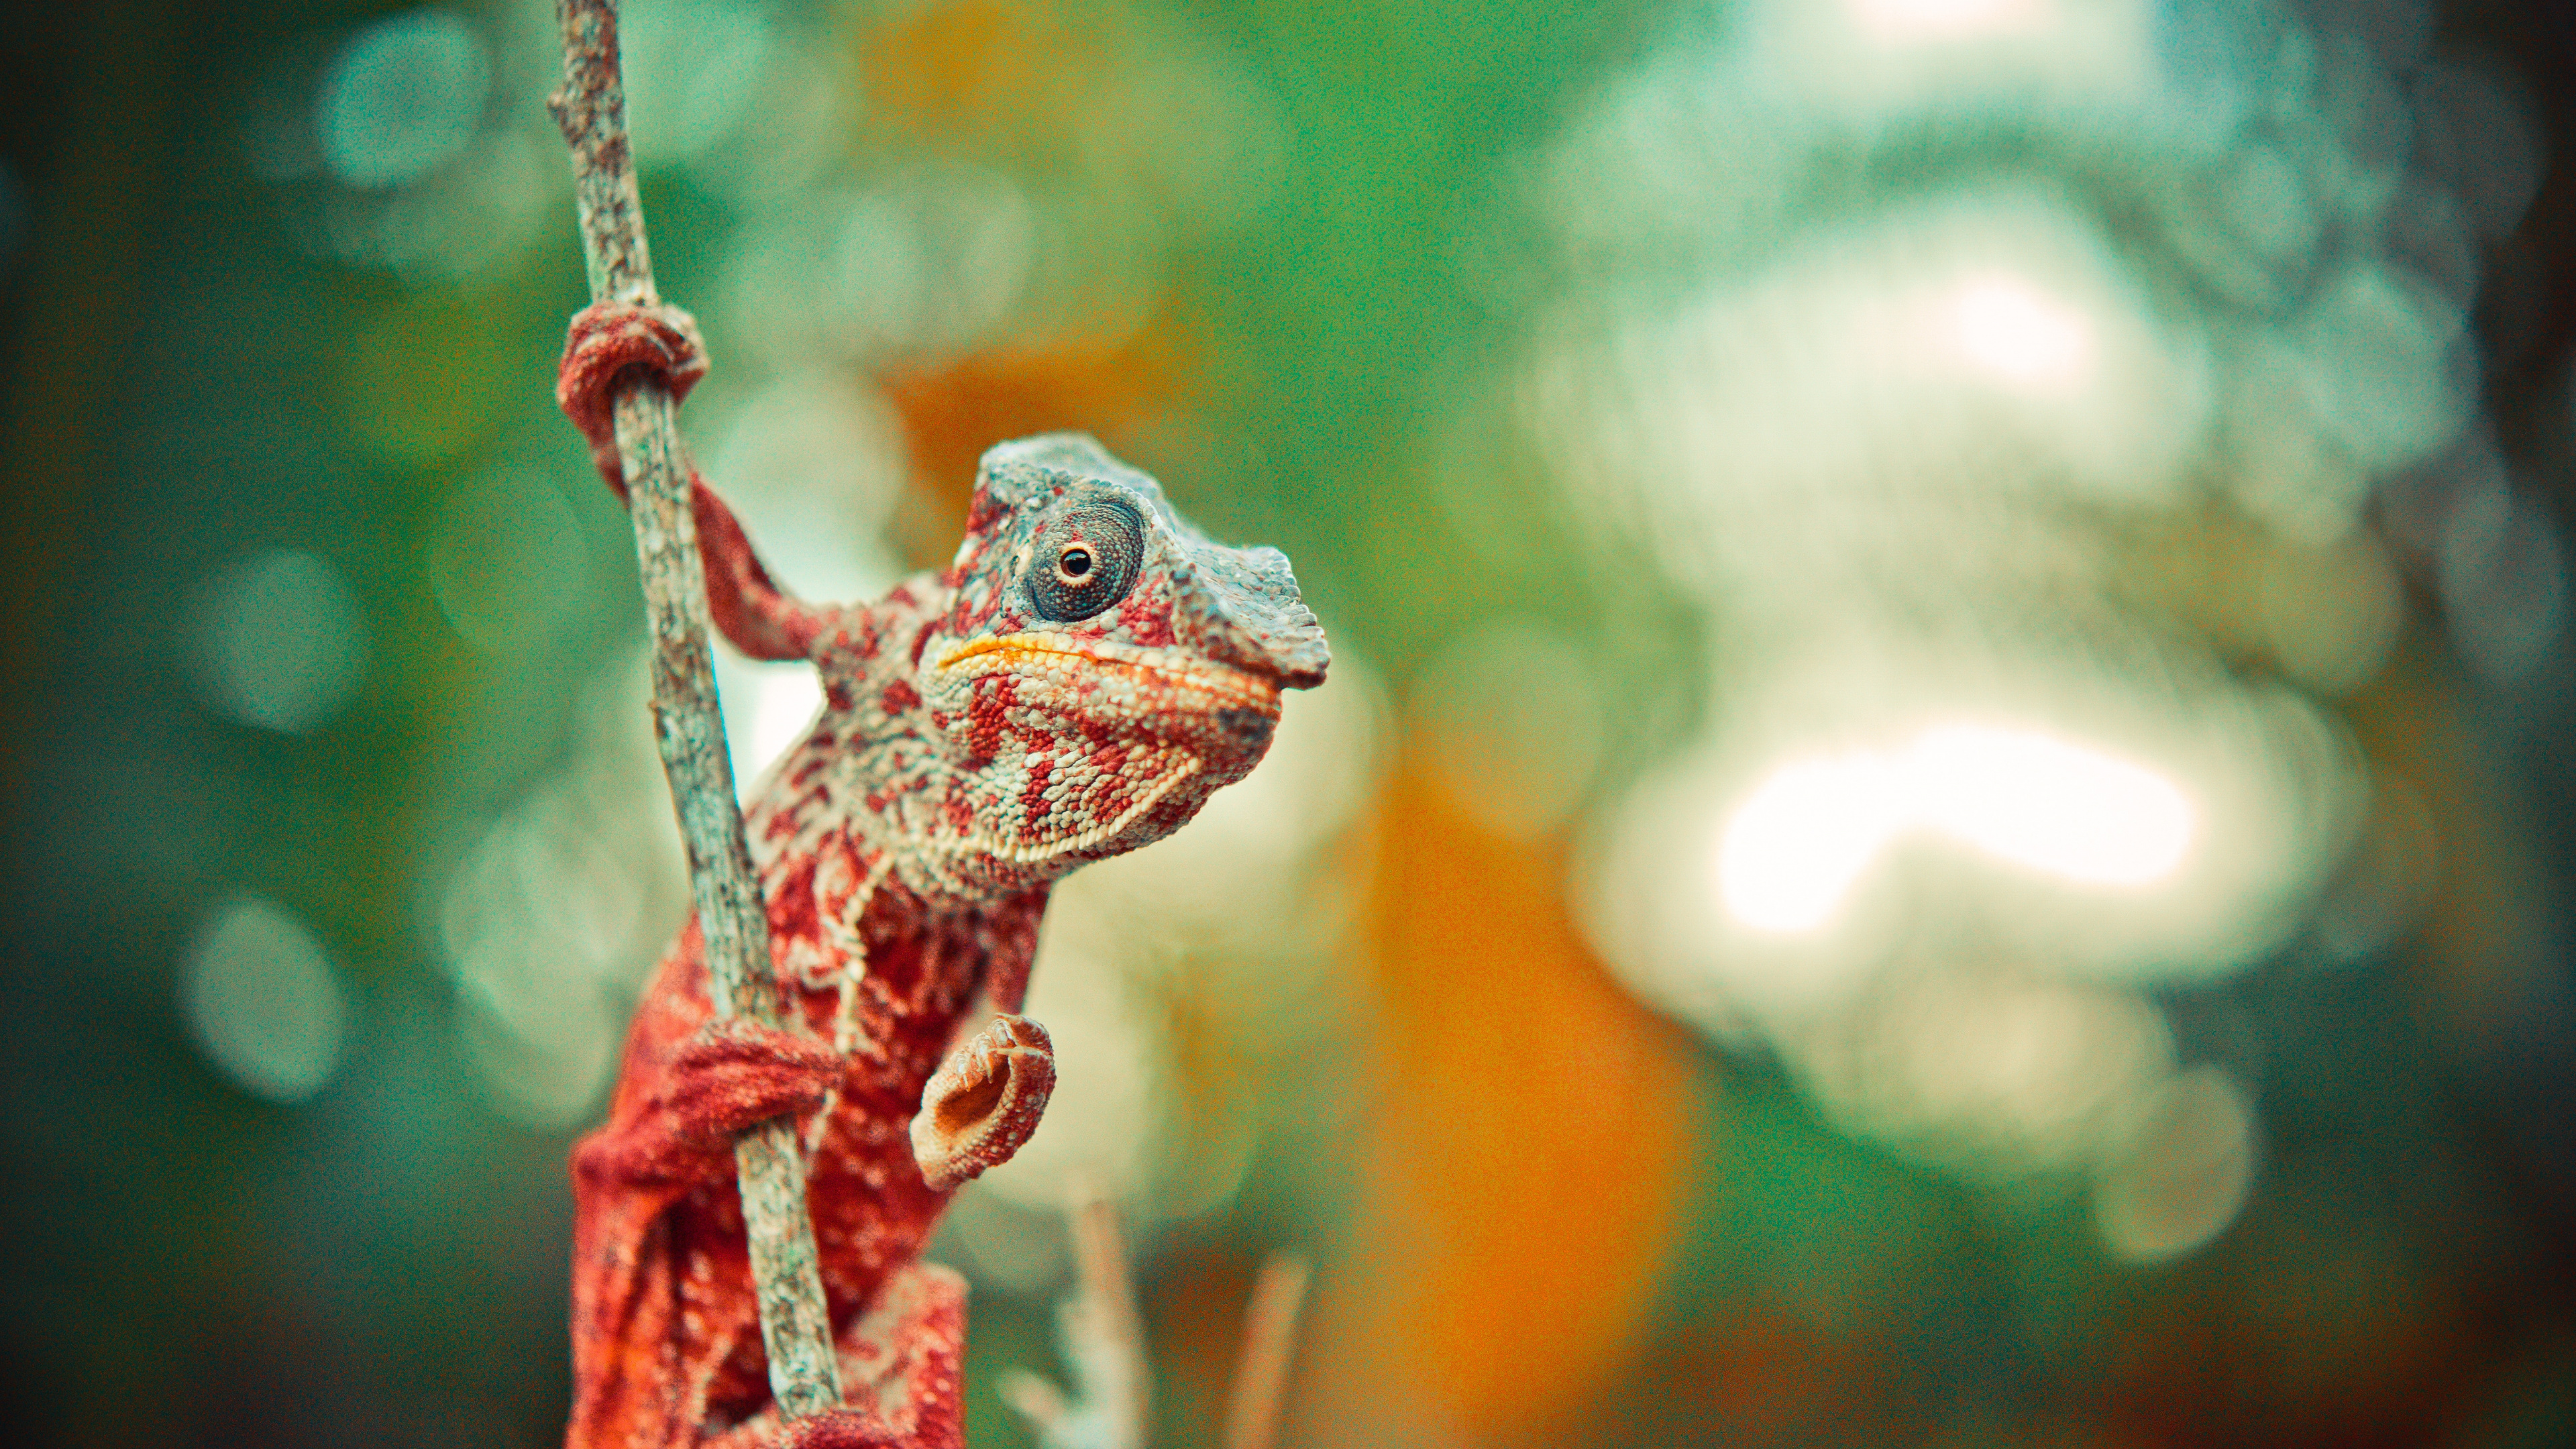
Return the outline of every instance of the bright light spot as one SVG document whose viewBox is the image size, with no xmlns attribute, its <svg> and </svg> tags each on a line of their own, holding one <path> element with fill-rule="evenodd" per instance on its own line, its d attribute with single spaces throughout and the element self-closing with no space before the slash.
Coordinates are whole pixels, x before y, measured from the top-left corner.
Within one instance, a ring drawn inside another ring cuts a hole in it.
<svg viewBox="0 0 2576 1449">
<path fill-rule="evenodd" d="M 1728 8 L 1745 19 L 1730 27 L 1743 38 L 1730 48 L 1735 72 L 1718 89 L 1772 92 L 1800 107 L 1890 118 L 1984 102 L 2088 117 L 2116 115 L 2130 125 L 2153 113 L 2163 86 L 2159 31 L 2168 27 L 2155 0 L 1752 0 Z M 1731 166 L 1745 150 L 1735 130 L 1718 154 L 1691 156 L 1692 164 Z M 1814 146 L 1813 133 L 1788 136 L 1774 151 Z"/>
<path fill-rule="evenodd" d="M 243 560 L 217 576 L 197 598 L 194 661 L 201 695 L 212 708 L 243 723 L 288 734 L 307 733 L 328 721 L 346 705 L 364 676 L 368 634 L 358 603 L 335 567 L 314 555 L 298 550 L 275 550 Z"/>
<path fill-rule="evenodd" d="M 563 764 L 463 846 L 421 905 L 440 961 L 456 982 L 456 1044 L 484 1103 L 509 1119 L 550 1131 L 590 1118 L 614 1070 L 623 1003 L 631 1002 L 688 910 L 688 889 L 677 832 L 650 725 L 649 665 L 640 643 L 604 664 L 581 693 L 572 749 Z"/>
<path fill-rule="evenodd" d="M 1886 40 L 1942 39 L 1985 34 L 2001 34 L 2027 29 L 2048 18 L 2049 0 L 1853 0 L 1854 15 L 1867 33 Z"/>
<path fill-rule="evenodd" d="M 2370 264 L 2353 266 L 2336 279 L 2319 286 L 2305 313 L 2293 324 L 2292 341 L 2306 359 L 2305 399 L 2326 432 L 2360 467 L 2373 472 L 2405 467 L 2434 453 L 2457 432 L 2473 401 L 2452 362 L 2466 322 L 2465 315 L 2451 301 L 2401 268 Z"/>
<path fill-rule="evenodd" d="M 1840 1031 L 1809 1039 L 1797 1052 L 1803 1072 L 1831 1111 L 1859 1130 L 1953 1165 L 2005 1175 L 2080 1167 L 2099 1160 L 2105 1142 L 2134 1117 L 2135 1103 L 2171 1071 L 2171 1038 L 2157 1010 L 2131 994 L 2051 982 L 1985 978 L 1972 972 L 1946 971 L 1902 980 L 1864 1007 Z"/>
<path fill-rule="evenodd" d="M 825 701 L 818 675 L 811 666 L 800 662 L 729 664 L 719 685 L 726 703 L 727 729 L 738 792 L 749 796 L 754 782 L 805 735 Z"/>
<path fill-rule="evenodd" d="M 2207 1243 L 2235 1219 L 2248 1197 L 2258 1159 L 2252 1110 L 2232 1078 L 2220 1068 L 2201 1067 L 2166 1082 L 2126 1149 L 2104 1165 L 2095 1189 L 2096 1228 L 2113 1254 L 2135 1263 L 2175 1258 Z"/>
<path fill-rule="evenodd" d="M 465 150 L 480 129 L 491 80 L 491 59 L 475 25 L 453 11 L 422 9 L 394 16 L 359 31 L 334 57 L 321 78 L 315 109 L 315 130 L 324 159 L 336 177 L 349 186 L 374 189 L 398 186 L 419 178 Z"/>
<path fill-rule="evenodd" d="M 1909 831 L 1928 830 L 2028 869 L 2080 885 L 2140 887 L 2170 877 L 2188 853 L 2197 830 L 2196 812 L 2177 786 L 2151 769 L 2033 731 L 1955 723 L 1932 727 L 1893 755 L 1868 752 L 1791 762 L 1776 769 L 1729 816 L 1720 841 L 1716 872 L 1724 905 L 1743 924 L 1774 933 L 1808 932 L 1826 924 L 1884 847 Z"/>
<path fill-rule="evenodd" d="M 2081 884 L 2140 887 L 2170 876 L 2185 858 L 2196 833 L 2196 815 L 2188 799 L 2167 778 L 2149 768 L 2034 732 L 1960 723 L 1927 730 L 1903 757 L 1919 822 L 2020 866 Z"/>
<path fill-rule="evenodd" d="M 616 828 L 576 784 L 558 778 L 489 829 L 458 862 L 437 905 L 440 953 L 457 982 L 459 1046 L 476 1071 L 486 1102 L 513 1120 L 547 1128 L 569 1125 L 591 1112 L 612 1068 L 617 1028 L 607 1009 L 602 980 L 626 974 L 646 950 L 645 893 L 611 832 Z"/>
<path fill-rule="evenodd" d="M 1784 933 L 1812 931 L 1828 921 L 1885 844 L 1908 824 L 1902 780 L 1882 757 L 1861 753 L 1839 757 L 1789 763 L 1767 778 L 1731 815 L 1720 841 L 1716 871 L 1722 899 L 1732 915 L 1758 929 Z"/>
<path fill-rule="evenodd" d="M 539 1130 L 558 1131 L 593 1117 L 615 1066 L 618 1025 L 592 1001 L 569 1005 L 522 1032 L 484 992 L 495 982 L 489 974 L 464 977 L 457 1004 L 457 1048 L 474 1072 L 484 1103 L 505 1117 Z"/>
<path fill-rule="evenodd" d="M 206 1055 L 242 1089 L 278 1103 L 307 1100 L 331 1079 L 341 1062 L 349 1010 L 340 984 L 319 942 L 301 923 L 275 904 L 253 897 L 240 897 L 220 908 L 197 937 L 181 970 L 180 993 L 184 1015 Z"/>
<path fill-rule="evenodd" d="M 2245 149 L 2219 183 L 2218 196 L 2227 226 L 2269 263 L 2282 266 L 2295 265 L 2313 253 L 2323 220 L 2296 163 L 2275 147 L 2256 145 Z"/>
<path fill-rule="evenodd" d="M 2009 382 L 2025 387 L 2073 383 L 2086 371 L 2092 356 L 2091 330 L 2084 315 L 2045 298 L 2016 279 L 1992 278 L 1974 282 L 1959 293 L 1950 316 L 1958 347 L 1969 360 Z"/>
<path fill-rule="evenodd" d="M 298 241 L 312 252 L 354 268 L 383 269 L 412 286 L 470 277 L 510 263 L 552 218 L 561 165 L 560 146 L 546 151 L 532 132 L 497 131 L 425 182 L 399 190 L 329 198 L 318 210 L 297 214 L 303 229 Z"/>
<path fill-rule="evenodd" d="M 2124 508 L 2178 504 L 2191 494 L 2215 394 L 2205 349 L 2186 332 L 2170 329 L 2095 221 L 2048 197 L 1990 187 L 1894 208 L 1851 227 L 1825 226 L 1749 276 L 1725 275 L 1699 300 L 1620 333 L 1605 346 L 1569 343 L 1540 357 L 1518 399 L 1558 468 L 1608 519 L 1638 531 L 1681 588 L 1815 619 L 1865 609 L 1964 559 L 2018 559 L 2038 539 L 2081 536 L 2093 516 L 2004 502 L 2057 495 Z M 1819 571 L 1863 571 L 1850 589 L 1823 587 Z M 1911 568 L 1883 573 L 1881 558 L 1913 560 Z"/>
</svg>

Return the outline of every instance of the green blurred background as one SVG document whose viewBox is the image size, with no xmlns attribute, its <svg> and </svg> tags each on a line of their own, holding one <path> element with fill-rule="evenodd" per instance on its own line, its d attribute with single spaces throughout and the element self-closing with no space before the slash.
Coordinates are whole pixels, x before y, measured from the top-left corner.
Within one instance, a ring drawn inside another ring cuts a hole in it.
<svg viewBox="0 0 2576 1449">
<path fill-rule="evenodd" d="M 1031 1443 L 992 1388 L 1014 1366 L 1060 1376 L 1061 1205 L 1076 1182 L 1115 1194 L 1135 1242 L 1163 1444 L 1213 1443 L 1248 1284 L 1273 1247 L 1315 1255 L 1290 1434 L 1309 1445 L 2552 1445 L 2576 1442 L 2576 1059 L 2566 521 L 2576 472 L 2576 17 L 2506 0 L 1771 0 L 1584 6 L 634 0 L 625 27 L 636 142 L 661 289 L 704 321 L 717 367 L 682 422 L 780 576 L 809 597 L 860 598 L 947 556 L 981 448 L 1050 426 L 1093 430 L 1218 536 L 1285 547 L 1336 648 L 1333 682 L 1292 702 L 1272 760 L 1172 841 L 1069 881 L 1050 920 L 1033 1011 L 1057 1032 L 1065 1085 L 1025 1158 L 964 1195 L 938 1248 L 975 1282 L 968 1412 L 977 1444 Z M 0 1015 L 8 1438 L 63 1444 L 548 1444 L 566 1406 L 567 1145 L 601 1111 L 619 1028 L 686 896 L 648 735 L 631 544 L 550 395 L 564 319 L 584 301 L 564 157 L 541 105 L 559 70 L 547 8 L 504 4 L 59 7 L 0 26 L 0 295 L 6 306 L 9 987 Z M 744 777 L 797 732 L 818 696 L 796 667 L 720 666 Z"/>
</svg>

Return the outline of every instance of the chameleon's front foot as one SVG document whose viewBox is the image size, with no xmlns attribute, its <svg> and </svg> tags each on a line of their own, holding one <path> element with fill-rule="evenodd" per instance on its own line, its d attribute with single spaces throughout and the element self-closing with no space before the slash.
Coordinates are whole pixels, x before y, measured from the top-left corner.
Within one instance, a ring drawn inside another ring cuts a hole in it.
<svg viewBox="0 0 2576 1449">
<path fill-rule="evenodd" d="M 842 1079 L 846 1060 L 824 1044 L 797 1033 L 736 1020 L 707 1026 L 683 1043 L 669 1060 L 645 1110 L 594 1132 L 575 1147 L 572 1162 L 577 1182 L 596 1188 L 611 1183 L 689 1183 L 710 1180 L 730 1170 L 732 1137 L 758 1123 L 812 1112 Z"/>
<path fill-rule="evenodd" d="M 929 1186 L 938 1190 L 952 1189 L 1009 1159 L 1034 1131 L 1056 1080 L 1051 1041 L 1043 1026 L 1025 1017 L 1007 1014 L 997 1016 L 983 1031 L 953 1051 L 925 1086 L 922 1106 L 909 1128 L 915 1155 Z"/>
<path fill-rule="evenodd" d="M 676 405 L 708 371 L 707 357 L 697 324 L 685 310 L 660 303 L 601 302 L 583 309 L 571 322 L 557 380 L 557 403 L 592 445 L 594 465 L 622 500 L 625 489 L 614 430 L 612 390 L 618 377 L 631 370 L 643 371 L 667 390 Z"/>
</svg>

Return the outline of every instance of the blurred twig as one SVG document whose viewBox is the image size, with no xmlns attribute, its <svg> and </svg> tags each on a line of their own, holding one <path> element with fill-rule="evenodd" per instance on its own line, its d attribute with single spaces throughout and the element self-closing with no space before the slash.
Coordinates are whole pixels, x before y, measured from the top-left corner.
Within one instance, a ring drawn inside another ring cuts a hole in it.
<svg viewBox="0 0 2576 1449">
<path fill-rule="evenodd" d="M 654 706 L 657 738 L 687 851 L 704 946 L 714 1016 L 776 1023 L 764 902 L 749 859 L 712 675 L 706 594 L 671 397 L 659 381 L 632 373 L 616 385 L 614 413 L 654 647 Z M 593 303 L 657 304 L 624 115 L 614 0 L 558 0 L 566 79 L 549 104 L 571 150 L 581 233 Z M 792 1120 L 779 1118 L 736 1139 L 737 1169 L 773 1394 L 784 1417 L 802 1417 L 839 1404 L 841 1394 Z"/>
<path fill-rule="evenodd" d="M 1145 1449 L 1151 1406 L 1151 1382 L 1132 1276 L 1112 1205 L 1096 1195 L 1084 1195 L 1070 1214 L 1078 1267 L 1078 1287 L 1059 1307 L 1062 1351 L 1075 1380 L 1073 1396 L 1026 1368 L 1005 1371 L 997 1386 L 1005 1402 L 1031 1424 L 1045 1449 Z M 1297 1323 L 1310 1274 L 1303 1257 L 1281 1251 L 1266 1259 L 1247 1305 L 1244 1348 L 1231 1390 L 1224 1439 L 1225 1449 L 1271 1449 L 1277 1434 Z"/>
<path fill-rule="evenodd" d="M 1132 1279 L 1114 1208 L 1104 1197 L 1086 1193 L 1070 1214 L 1079 1278 L 1077 1290 L 1059 1306 L 1059 1326 L 1064 1355 L 1073 1373 L 1075 1396 L 1070 1399 L 1051 1382 L 1023 1368 L 1006 1372 L 998 1386 L 1005 1401 L 1031 1423 L 1047 1449 L 1144 1449 L 1152 1392 Z"/>
<path fill-rule="evenodd" d="M 1307 1262 L 1297 1254 L 1276 1251 L 1265 1260 L 1247 1305 L 1243 1351 L 1232 1386 L 1223 1441 L 1224 1449 L 1270 1449 L 1276 1441 L 1296 1328 L 1310 1274 Z"/>
</svg>

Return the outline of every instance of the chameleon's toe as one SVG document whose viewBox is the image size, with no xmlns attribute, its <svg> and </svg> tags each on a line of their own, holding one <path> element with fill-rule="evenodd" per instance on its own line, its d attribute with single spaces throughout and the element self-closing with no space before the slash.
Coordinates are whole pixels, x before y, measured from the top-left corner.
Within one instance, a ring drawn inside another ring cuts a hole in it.
<svg viewBox="0 0 2576 1449">
<path fill-rule="evenodd" d="M 956 1049 L 924 1087 L 923 1103 L 910 1128 L 915 1157 L 929 1186 L 940 1191 L 955 1187 L 1010 1158 L 1034 1131 L 1056 1080 L 1051 1041 L 1043 1026 L 1025 1017 L 1007 1014 L 998 1016 L 973 1039 Z"/>
</svg>

